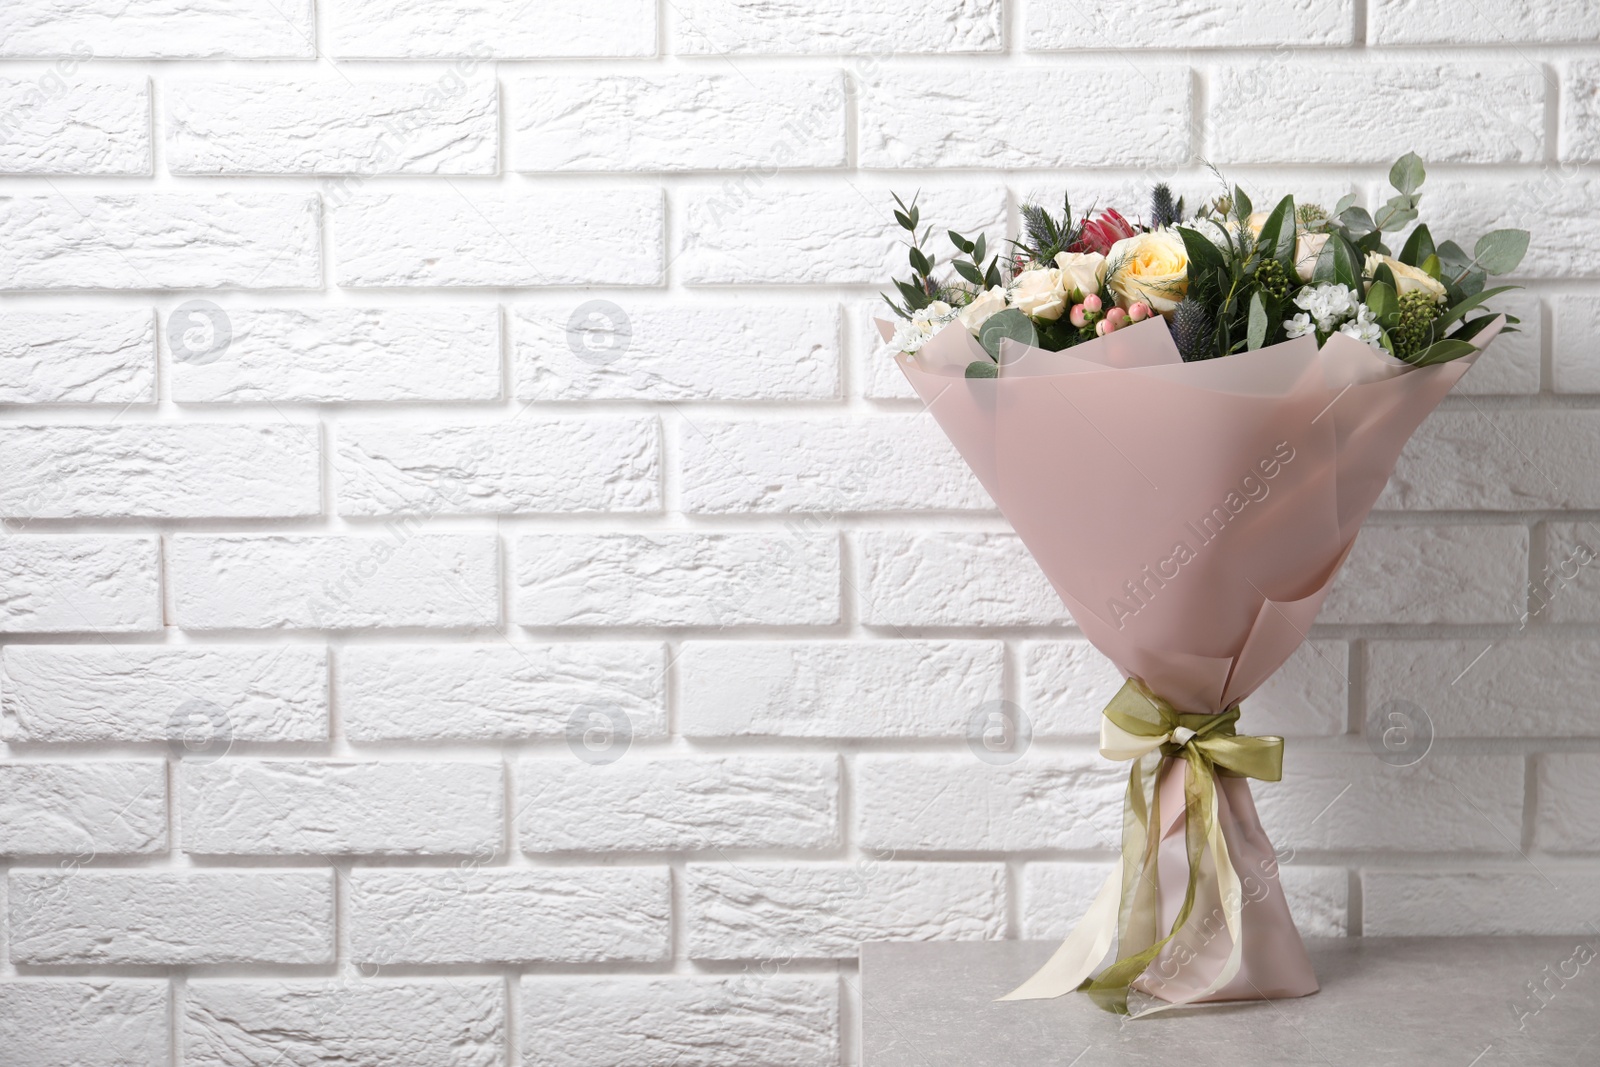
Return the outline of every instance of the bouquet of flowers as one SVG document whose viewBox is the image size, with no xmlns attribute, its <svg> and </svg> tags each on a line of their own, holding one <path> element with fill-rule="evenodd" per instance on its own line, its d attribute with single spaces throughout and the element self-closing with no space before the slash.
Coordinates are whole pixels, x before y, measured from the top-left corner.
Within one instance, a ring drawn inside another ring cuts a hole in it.
<svg viewBox="0 0 1600 1067">
<path fill-rule="evenodd" d="M 929 253 L 916 202 L 896 201 L 913 272 L 889 301 L 901 322 L 879 322 L 887 349 L 1060 594 L 1082 632 L 1127 679 L 1101 717 L 1101 755 L 1130 762 L 1121 858 L 1084 918 L 1045 966 L 1005 999 L 1053 997 L 1081 988 L 1110 1009 L 1136 1015 L 1198 1001 L 1304 996 L 1318 987 L 1276 877 L 1275 854 L 1257 818 L 1247 779 L 1280 779 L 1283 739 L 1239 734 L 1240 706 L 1301 644 L 1409 436 L 1510 319 L 1485 307 L 1508 287 L 1486 287 L 1489 276 L 1514 272 L 1529 244 L 1526 231 L 1497 230 L 1477 240 L 1472 253 L 1416 224 L 1424 163 L 1409 153 L 1389 173 L 1396 194 L 1373 214 L 1345 198 L 1330 211 L 1285 197 L 1264 213 L 1237 187 L 1190 214 L 1164 185 L 1154 188 L 1147 223 L 1107 210 L 1082 219 L 1025 206 L 1026 232 L 1003 254 L 951 231 L 958 257 L 943 272 Z M 1397 256 L 1385 239 L 1408 229 Z M 1116 941 L 1116 960 L 1094 976 Z"/>
</svg>

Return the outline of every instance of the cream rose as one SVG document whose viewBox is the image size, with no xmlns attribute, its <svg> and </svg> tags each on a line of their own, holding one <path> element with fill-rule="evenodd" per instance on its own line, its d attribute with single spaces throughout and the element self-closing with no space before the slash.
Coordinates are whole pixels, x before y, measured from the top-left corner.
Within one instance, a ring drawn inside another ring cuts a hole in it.
<svg viewBox="0 0 1600 1067">
<path fill-rule="evenodd" d="M 1078 253 L 1062 252 L 1057 255 L 1055 260 L 1061 274 L 1061 288 L 1076 301 L 1089 294 L 1098 292 L 1105 276 L 1107 257 L 1097 252 Z"/>
<path fill-rule="evenodd" d="M 1369 278 L 1379 265 L 1388 265 L 1395 279 L 1397 293 L 1402 295 L 1414 291 L 1426 292 L 1436 303 L 1443 303 L 1447 298 L 1447 292 L 1444 285 L 1419 268 L 1407 265 L 1392 257 L 1373 252 L 1369 253 L 1363 268 Z"/>
<path fill-rule="evenodd" d="M 1187 292 L 1187 257 L 1182 240 L 1175 231 L 1157 230 L 1121 240 L 1112 246 L 1108 257 L 1110 276 L 1109 284 L 1118 305 L 1125 308 L 1138 301 L 1145 301 L 1152 309 L 1164 314 L 1172 312 Z"/>
<path fill-rule="evenodd" d="M 1016 276 L 1014 288 L 1011 295 L 1012 305 L 1034 318 L 1047 321 L 1057 320 L 1065 310 L 1067 294 L 1063 292 L 1061 270 L 1042 268 L 1025 271 Z"/>
<path fill-rule="evenodd" d="M 1311 281 L 1318 261 L 1328 240 L 1328 234 L 1302 231 L 1297 234 L 1295 253 L 1295 264 L 1296 272 L 1301 281 L 1307 282 Z"/>
<path fill-rule="evenodd" d="M 986 320 L 1006 307 L 1006 294 L 1004 288 L 996 286 L 975 296 L 971 302 L 962 308 L 958 315 L 959 321 L 976 337 L 982 325 Z"/>
<path fill-rule="evenodd" d="M 1259 237 L 1265 223 L 1270 216 L 1270 212 L 1266 211 L 1256 211 L 1249 215 L 1246 220 L 1246 224 L 1252 236 Z"/>
</svg>

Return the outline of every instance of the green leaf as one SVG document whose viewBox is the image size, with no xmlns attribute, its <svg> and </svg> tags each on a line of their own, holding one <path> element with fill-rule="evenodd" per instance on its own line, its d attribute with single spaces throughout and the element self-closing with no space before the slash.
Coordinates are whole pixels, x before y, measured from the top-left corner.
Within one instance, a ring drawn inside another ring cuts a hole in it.
<svg viewBox="0 0 1600 1067">
<path fill-rule="evenodd" d="M 1451 361 L 1476 351 L 1476 347 L 1467 342 L 1454 339 L 1447 339 L 1436 342 L 1413 357 L 1410 361 L 1413 365 L 1419 367 L 1439 364 Z"/>
<path fill-rule="evenodd" d="M 1486 234 L 1478 240 L 1474 250 L 1474 258 L 1479 266 L 1488 274 L 1499 275 L 1509 274 L 1519 266 L 1529 246 L 1530 236 L 1529 231 L 1517 229 L 1500 229 Z"/>
<path fill-rule="evenodd" d="M 1386 262 L 1380 262 L 1373 275 L 1373 282 L 1382 282 L 1387 284 L 1396 295 L 1399 288 L 1392 271 Z"/>
<path fill-rule="evenodd" d="M 974 250 L 974 244 L 962 235 L 953 230 L 948 230 L 947 235 L 953 246 L 959 251 L 965 254 L 971 255 Z"/>
<path fill-rule="evenodd" d="M 984 286 L 984 273 L 973 263 L 962 261 L 954 261 L 953 268 L 966 280 L 977 286 Z"/>
<path fill-rule="evenodd" d="M 1391 282 L 1375 280 L 1367 294 L 1366 302 L 1381 324 L 1390 315 L 1399 315 L 1399 302 L 1397 293 Z"/>
<path fill-rule="evenodd" d="M 1438 254 L 1429 254 L 1420 265 L 1420 269 L 1436 280 L 1440 280 L 1442 273 L 1442 266 Z"/>
<path fill-rule="evenodd" d="M 1247 348 L 1252 351 L 1263 347 L 1269 326 L 1269 321 L 1262 293 L 1258 291 L 1252 295 L 1249 308 L 1247 340 Z"/>
<path fill-rule="evenodd" d="M 1012 308 L 1000 311 L 985 321 L 980 328 L 979 341 L 982 346 L 995 360 L 999 359 L 1001 343 L 1006 337 L 1028 345 L 1036 345 L 1038 340 L 1037 332 L 1030 318 L 1019 309 Z"/>
<path fill-rule="evenodd" d="M 965 378 L 998 378 L 998 365 L 992 361 L 974 360 L 968 364 L 965 370 Z"/>
<path fill-rule="evenodd" d="M 1395 197 L 1386 202 L 1375 214 L 1374 223 L 1379 230 L 1395 232 L 1415 221 L 1418 216 L 1415 206 L 1408 197 Z"/>
<path fill-rule="evenodd" d="M 1273 209 L 1264 223 L 1257 239 L 1257 245 L 1264 259 L 1276 259 L 1283 265 L 1290 276 L 1294 275 L 1294 256 L 1296 241 L 1296 229 L 1295 206 L 1292 196 L 1285 196 Z"/>
<path fill-rule="evenodd" d="M 909 255 L 909 259 L 912 266 L 918 273 L 926 275 L 931 271 L 932 266 L 927 257 L 919 248 L 911 248 Z"/>
<path fill-rule="evenodd" d="M 1221 268 L 1226 271 L 1226 261 L 1220 249 L 1208 238 L 1194 229 L 1183 227 L 1177 227 L 1178 232 L 1185 246 L 1186 253 L 1190 267 L 1189 271 L 1191 279 L 1195 278 L 1200 271 L 1206 268 Z"/>
<path fill-rule="evenodd" d="M 1410 234 L 1398 258 L 1404 263 L 1411 266 L 1419 266 L 1435 252 L 1431 234 L 1426 225 L 1422 224 L 1417 226 Z"/>
<path fill-rule="evenodd" d="M 1328 247 L 1332 249 L 1332 279 L 1354 290 L 1359 294 L 1363 291 L 1362 274 L 1364 258 L 1352 243 L 1340 233 L 1330 233 Z"/>
<path fill-rule="evenodd" d="M 1337 218 L 1343 214 L 1346 210 L 1354 204 L 1357 198 L 1355 194 L 1347 194 L 1338 200 L 1333 211 L 1333 217 Z"/>
<path fill-rule="evenodd" d="M 1423 160 L 1414 152 L 1409 152 L 1394 163 L 1388 176 L 1390 183 L 1403 194 L 1415 194 L 1425 181 L 1425 168 Z"/>
<path fill-rule="evenodd" d="M 974 262 L 980 262 L 985 258 L 986 252 L 986 236 L 980 233 L 975 242 L 969 250 Z"/>
<path fill-rule="evenodd" d="M 1338 218 L 1341 225 L 1349 232 L 1352 237 L 1359 237 L 1372 232 L 1377 228 L 1372 217 L 1364 208 L 1353 206 L 1346 209 Z"/>
<path fill-rule="evenodd" d="M 1441 336 L 1450 324 L 1463 318 L 1470 311 L 1480 306 L 1486 301 L 1502 293 L 1519 288 L 1518 286 L 1501 286 L 1476 293 L 1446 309 L 1433 321 L 1432 328 L 1436 336 Z"/>
<path fill-rule="evenodd" d="M 1501 315 L 1490 313 L 1465 322 L 1453 335 L 1451 339 L 1465 341 L 1473 338 Z M 1508 325 L 1516 321 L 1514 316 L 1505 316 Z"/>
<path fill-rule="evenodd" d="M 898 210 L 893 212 L 897 223 L 904 229 L 914 231 L 915 227 L 909 216 Z"/>
<path fill-rule="evenodd" d="M 1244 222 L 1253 211 L 1253 205 L 1250 199 L 1244 192 L 1240 186 L 1235 185 L 1233 192 L 1233 214 L 1239 221 Z"/>
</svg>

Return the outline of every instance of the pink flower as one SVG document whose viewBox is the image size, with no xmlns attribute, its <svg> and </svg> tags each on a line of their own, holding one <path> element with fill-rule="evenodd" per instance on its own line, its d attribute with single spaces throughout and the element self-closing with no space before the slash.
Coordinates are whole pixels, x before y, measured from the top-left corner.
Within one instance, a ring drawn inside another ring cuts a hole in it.
<svg viewBox="0 0 1600 1067">
<path fill-rule="evenodd" d="M 1110 329 L 1115 329 L 1124 325 L 1127 321 L 1129 317 L 1127 312 L 1123 309 L 1119 307 L 1113 307 L 1106 314 L 1106 320 L 1110 325 Z"/>
<path fill-rule="evenodd" d="M 1087 321 L 1085 306 L 1080 303 L 1072 306 L 1069 313 L 1069 320 L 1073 326 L 1081 328 L 1086 325 Z"/>
<path fill-rule="evenodd" d="M 1133 226 L 1113 209 L 1108 209 L 1096 219 L 1084 221 L 1080 238 L 1067 250 L 1073 252 L 1097 252 L 1103 255 L 1109 254 L 1111 248 L 1117 241 L 1136 235 Z"/>
<path fill-rule="evenodd" d="M 1085 297 L 1081 306 L 1087 311 L 1093 313 L 1101 312 L 1103 304 L 1100 297 L 1097 294 L 1091 293 Z"/>
<path fill-rule="evenodd" d="M 1141 321 L 1151 316 L 1152 311 L 1149 305 L 1142 301 L 1137 301 L 1128 308 L 1128 314 L 1130 319 L 1135 322 Z"/>
</svg>

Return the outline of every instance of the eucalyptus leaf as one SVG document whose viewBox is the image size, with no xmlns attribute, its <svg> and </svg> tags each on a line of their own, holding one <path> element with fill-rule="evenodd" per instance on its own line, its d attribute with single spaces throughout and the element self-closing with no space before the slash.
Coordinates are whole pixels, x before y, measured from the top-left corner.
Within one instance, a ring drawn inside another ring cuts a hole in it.
<svg viewBox="0 0 1600 1067">
<path fill-rule="evenodd" d="M 1357 198 L 1355 194 L 1351 193 L 1341 197 L 1336 204 L 1333 213 L 1333 217 L 1337 218 L 1345 212 L 1348 208 L 1354 204 Z"/>
<path fill-rule="evenodd" d="M 1396 197 L 1386 202 L 1376 213 L 1374 220 L 1377 229 L 1385 231 L 1396 231 L 1415 221 L 1418 216 L 1417 210 L 1406 198 Z"/>
<path fill-rule="evenodd" d="M 1377 228 L 1371 215 L 1363 207 L 1351 206 L 1339 215 L 1339 223 L 1353 236 L 1358 237 L 1371 232 Z"/>
<path fill-rule="evenodd" d="M 1262 293 L 1258 291 L 1252 295 L 1249 308 L 1247 343 L 1248 350 L 1260 349 L 1265 343 L 1269 322 Z"/>
<path fill-rule="evenodd" d="M 986 236 L 980 233 L 970 250 L 973 260 L 980 263 L 984 258 L 986 254 Z"/>
<path fill-rule="evenodd" d="M 976 360 L 969 363 L 965 370 L 965 378 L 998 378 L 998 365 L 992 361 Z"/>
<path fill-rule="evenodd" d="M 1477 241 L 1474 251 L 1474 258 L 1479 266 L 1488 274 L 1499 275 L 1509 274 L 1519 266 L 1529 246 L 1530 236 L 1529 231 L 1517 229 L 1500 229 L 1486 234 Z"/>
<path fill-rule="evenodd" d="M 1423 160 L 1414 152 L 1409 152 L 1394 163 L 1389 174 L 1390 184 L 1405 194 L 1415 194 L 1425 181 L 1425 166 Z"/>
<path fill-rule="evenodd" d="M 1028 345 L 1038 345 L 1037 331 L 1028 316 L 1019 309 L 1011 308 L 998 312 L 985 321 L 980 328 L 979 343 L 998 362 L 1002 340 L 1009 338 Z"/>
<path fill-rule="evenodd" d="M 984 276 L 981 270 L 974 264 L 963 261 L 955 261 L 953 265 L 955 270 L 966 280 L 977 286 L 984 286 Z"/>
<path fill-rule="evenodd" d="M 927 257 L 919 248 L 911 248 L 909 255 L 909 259 L 912 266 L 917 272 L 926 275 L 931 271 L 932 266 Z"/>
<path fill-rule="evenodd" d="M 950 241 L 957 250 L 968 255 L 972 254 L 974 250 L 974 244 L 962 235 L 953 230 L 948 230 L 947 234 Z"/>
</svg>

